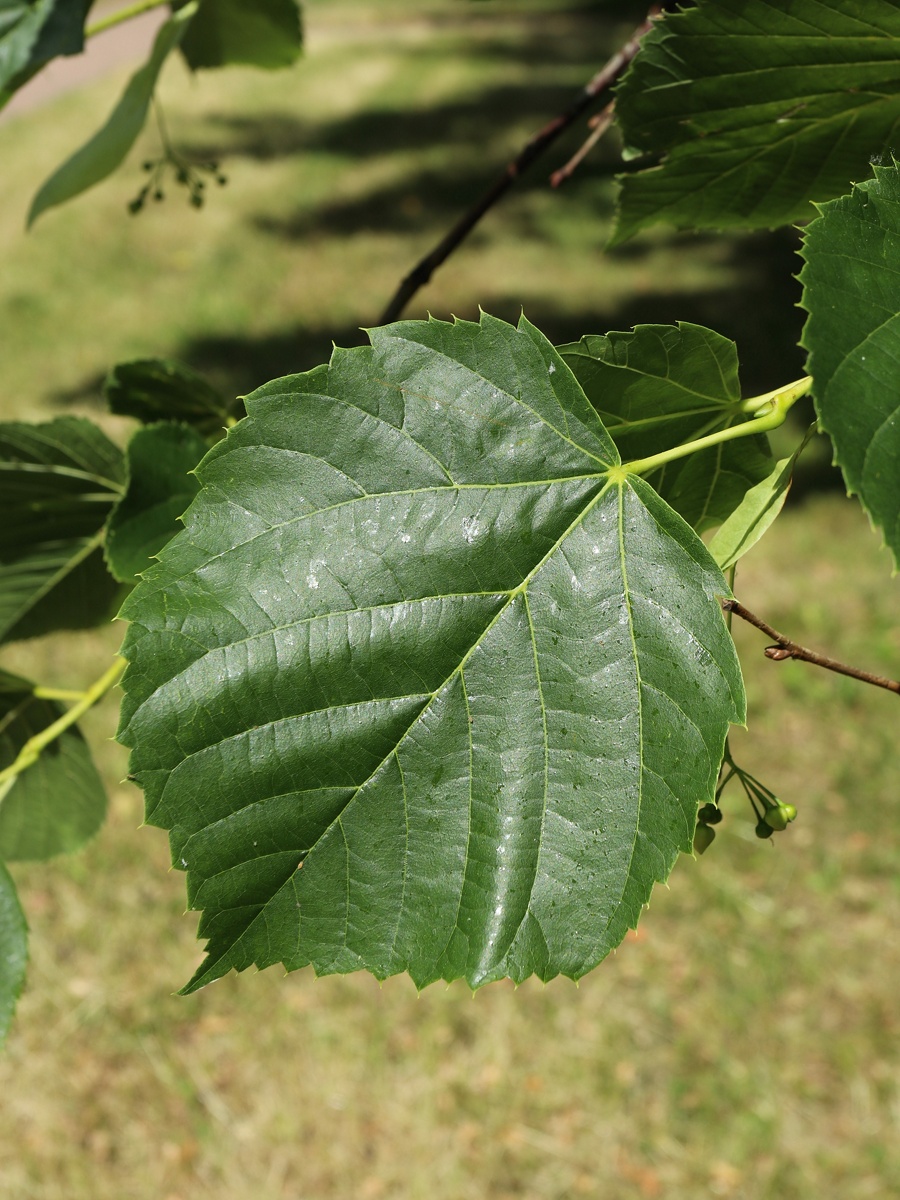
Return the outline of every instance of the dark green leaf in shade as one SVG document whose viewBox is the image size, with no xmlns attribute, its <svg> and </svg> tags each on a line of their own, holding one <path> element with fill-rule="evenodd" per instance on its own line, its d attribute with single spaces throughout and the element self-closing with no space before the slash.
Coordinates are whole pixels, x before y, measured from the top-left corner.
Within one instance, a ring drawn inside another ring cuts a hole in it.
<svg viewBox="0 0 900 1200">
<path fill-rule="evenodd" d="M 240 64 L 272 69 L 290 66 L 297 60 L 302 48 L 302 33 L 300 7 L 294 0 L 201 0 L 198 12 L 181 44 L 181 51 L 191 69 L 211 68 Z"/>
<path fill-rule="evenodd" d="M 147 359 L 117 364 L 106 379 L 104 390 L 106 399 L 111 411 L 117 414 L 134 417 L 147 425 L 163 420 L 180 422 L 190 425 L 205 435 L 212 435 L 223 429 L 230 414 L 224 398 L 204 377 L 183 364 L 171 360 Z"/>
<path fill-rule="evenodd" d="M 5 1040 L 11 1024 L 17 1001 L 24 983 L 27 963 L 27 926 L 12 878 L 4 865 L 0 862 L 0 1047 Z"/>
<path fill-rule="evenodd" d="M 105 568 L 102 545 L 104 524 L 124 485 L 124 459 L 118 448 L 89 420 L 66 417 L 35 425 L 17 422 L 0 423 L 0 504 L 5 518 L 0 523 L 0 642 L 35 636 L 55 630 L 89 628 L 109 619 L 122 592 Z"/>
<path fill-rule="evenodd" d="M 698 805 L 712 801 L 729 721 L 744 720 L 740 672 L 717 598 L 728 588 L 698 537 L 643 481 L 620 470 L 614 445 L 561 357 L 524 317 L 517 329 L 484 314 L 480 323 L 403 322 L 370 332 L 371 347 L 335 352 L 329 365 L 269 384 L 247 399 L 249 414 L 212 450 L 198 470 L 202 488 L 177 535 L 129 598 L 121 740 L 133 747 L 132 770 L 145 790 L 148 822 L 169 829 L 175 866 L 188 870 L 189 903 L 199 910 L 208 955 L 187 990 L 254 963 L 337 972 L 409 973 L 417 984 L 463 977 L 474 987 L 505 976 L 582 976 L 618 944 L 680 852 L 690 852 Z"/>
<path fill-rule="evenodd" d="M 813 395 L 821 428 L 831 436 L 836 460 L 843 473 L 848 492 L 857 495 L 876 526 L 880 527 L 896 562 L 900 562 L 900 304 L 900 167 L 875 166 L 875 178 L 854 187 L 851 194 L 821 206 L 821 216 L 808 226 L 802 252 L 806 261 L 800 277 L 804 287 L 802 305 L 809 313 L 801 341 L 809 353 L 808 370 L 813 378 Z"/>
<path fill-rule="evenodd" d="M 11 93 L 9 86 L 18 74 L 27 68 L 43 26 L 52 14 L 55 6 L 55 0 L 37 0 L 33 3 L 23 0 L 0 0 L 0 101 L 5 102 Z"/>
<path fill-rule="evenodd" d="M 783 508 L 799 456 L 815 430 L 814 424 L 792 455 L 777 462 L 768 476 L 746 492 L 742 501 L 721 526 L 709 543 L 710 553 L 723 571 L 731 567 L 754 546 L 771 526 Z"/>
<path fill-rule="evenodd" d="M 14 779 L 0 785 L 0 861 L 46 859 L 59 854 L 72 852 L 82 846 L 102 825 L 106 810 L 105 790 L 82 734 L 73 725 L 42 751 L 39 758 Z M 57 720 L 66 711 L 59 703 L 35 697 L 33 683 L 0 670 L 0 770 L 10 767 L 27 741 Z"/>
<path fill-rule="evenodd" d="M 662 221 L 683 228 L 754 228 L 778 226 L 815 215 L 809 203 L 838 196 L 867 172 L 869 155 L 897 144 L 900 133 L 900 5 L 894 0 L 867 0 L 863 5 L 840 0 L 703 0 L 695 7 L 667 16 L 648 36 L 617 93 L 617 113 L 626 143 L 636 151 L 663 158 L 661 163 L 623 177 L 615 242 L 621 241 L 647 226 Z"/>
<path fill-rule="evenodd" d="M 46 63 L 57 56 L 79 54 L 84 48 L 84 23 L 92 0 L 36 0 L 32 4 L 19 0 L 0 0 L 0 109 L 4 106 L 15 91 L 25 83 Z"/>
<path fill-rule="evenodd" d="M 149 60 L 131 78 L 121 98 L 104 126 L 69 158 L 45 181 L 32 201 L 27 221 L 29 227 L 43 212 L 80 194 L 103 180 L 121 164 L 143 127 L 160 72 L 169 54 L 178 44 L 196 10 L 196 0 L 192 2 L 171 17 L 158 31 Z"/>
<path fill-rule="evenodd" d="M 142 428 L 134 434 L 127 447 L 128 483 L 125 493 L 115 506 L 108 522 L 106 536 L 106 556 L 109 567 L 116 579 L 130 583 L 148 567 L 161 549 L 181 528 L 180 518 L 197 492 L 200 485 L 192 472 L 209 447 L 201 436 L 187 426 L 167 422 Z"/>
<path fill-rule="evenodd" d="M 732 341 L 704 327 L 682 321 L 677 326 L 641 325 L 632 331 L 586 336 L 579 342 L 558 348 L 599 414 L 624 461 L 634 461 L 751 419 L 742 409 L 736 347 Z M 765 478 L 773 466 L 766 438 L 762 435 L 710 448 L 670 464 L 647 477 L 662 497 L 699 532 L 722 523 L 741 501 L 748 488 Z"/>
</svg>

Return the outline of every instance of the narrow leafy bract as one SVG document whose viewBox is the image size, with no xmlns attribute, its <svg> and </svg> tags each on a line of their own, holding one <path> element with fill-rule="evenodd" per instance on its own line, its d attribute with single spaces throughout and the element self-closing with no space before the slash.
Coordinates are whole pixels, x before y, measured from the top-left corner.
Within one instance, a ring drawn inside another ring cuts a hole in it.
<svg viewBox="0 0 900 1200">
<path fill-rule="evenodd" d="M 900 7 L 895 0 L 868 0 L 862 5 L 839 0 L 700 0 L 697 6 L 668 16 L 649 34 L 617 93 L 617 113 L 626 143 L 639 152 L 663 157 L 661 164 L 623 177 L 615 242 L 659 221 L 690 228 L 769 228 L 814 215 L 810 203 L 840 195 L 853 180 L 867 174 L 868 156 L 897 144 L 900 133 Z"/>
<path fill-rule="evenodd" d="M 145 359 L 117 364 L 105 381 L 104 394 L 111 411 L 120 415 L 135 417 L 145 424 L 153 424 L 163 420 L 182 422 L 195 428 L 204 435 L 211 435 L 223 429 L 230 414 L 223 396 L 202 376 L 183 364 L 171 360 Z"/>
<path fill-rule="evenodd" d="M 641 480 L 622 471 L 614 445 L 560 356 L 524 317 L 517 329 L 484 314 L 480 323 L 403 322 L 370 332 L 371 347 L 335 352 L 330 365 L 267 385 L 248 399 L 249 414 L 200 465 L 201 491 L 185 518 L 186 530 L 169 544 L 128 601 L 122 740 L 133 747 L 132 769 L 145 790 L 148 822 L 170 829 L 174 864 L 188 871 L 188 893 L 209 946 L 189 991 L 234 968 L 277 963 L 324 973 L 367 969 L 380 977 L 407 970 L 418 985 L 463 976 L 473 987 L 501 977 L 583 975 L 619 943 L 680 851 L 690 851 L 698 804 L 712 800 L 728 722 L 744 719 L 741 677 L 716 596 L 728 588 L 696 534 Z"/>
<path fill-rule="evenodd" d="M 605 336 L 591 335 L 559 349 L 604 423 L 625 462 L 639 459 L 749 420 L 751 415 L 742 410 L 736 346 L 732 341 L 704 327 L 683 321 L 676 326 L 639 324 L 632 332 L 612 332 Z M 719 524 L 738 506 L 747 490 L 766 476 L 772 465 L 766 437 L 759 435 L 706 449 L 662 468 L 647 477 L 662 497 L 699 533 Z"/>
<path fill-rule="evenodd" d="M 73 725 L 42 751 L 38 759 L 13 779 L 0 784 L 0 861 L 45 859 L 76 850 L 95 834 L 105 819 L 106 794 L 87 745 L 79 730 Z M 46 729 L 64 713 L 61 704 L 36 697 L 32 683 L 0 670 L 0 771 L 12 765 L 28 739 Z"/>
<path fill-rule="evenodd" d="M 14 883 L 5 866 L 0 862 L 0 1046 L 4 1042 L 10 1026 L 18 998 L 24 984 L 27 962 L 27 925 L 19 903 Z"/>
<path fill-rule="evenodd" d="M 66 417 L 35 425 L 17 422 L 0 423 L 0 503 L 5 518 L 0 524 L 0 642 L 35 636 L 54 630 L 88 628 L 107 620 L 121 589 L 109 576 L 103 560 L 103 526 L 124 485 L 124 461 L 120 450 L 94 425 L 85 419 Z"/>
<path fill-rule="evenodd" d="M 129 583 L 149 567 L 161 549 L 181 529 L 180 518 L 197 492 L 199 484 L 192 472 L 208 449 L 207 442 L 187 426 L 166 422 L 144 428 L 134 434 L 127 448 L 128 488 L 111 513 L 106 531 L 106 556 L 109 567 L 116 579 Z"/>
<path fill-rule="evenodd" d="M 771 526 L 783 508 L 792 480 L 797 459 L 815 430 L 814 424 L 792 455 L 777 462 L 769 475 L 758 484 L 748 490 L 740 504 L 724 522 L 709 543 L 709 552 L 723 571 L 731 567 L 753 547 Z"/>
<path fill-rule="evenodd" d="M 196 0 L 188 4 L 166 22 L 158 32 L 148 61 L 131 78 L 121 98 L 104 126 L 69 158 L 45 181 L 32 201 L 27 220 L 28 227 L 46 210 L 73 198 L 103 180 L 121 164 L 143 127 L 159 74 L 169 54 L 177 46 L 197 8 Z"/>
<path fill-rule="evenodd" d="M 181 51 L 191 69 L 212 68 L 235 64 L 242 64 L 271 69 L 291 66 L 297 59 L 303 46 L 299 4 L 294 0 L 201 0 L 197 14 L 181 45 Z"/>
<path fill-rule="evenodd" d="M 851 194 L 821 206 L 821 215 L 808 227 L 802 252 L 806 262 L 800 277 L 804 285 L 802 304 L 809 313 L 801 342 L 809 352 L 808 369 L 813 378 L 813 394 L 821 427 L 832 437 L 836 462 L 840 465 L 849 494 L 857 494 L 875 524 L 881 528 L 896 562 L 900 562 L 900 289 L 900 168 L 896 165 L 875 168 L 875 178 L 856 186 Z"/>
</svg>

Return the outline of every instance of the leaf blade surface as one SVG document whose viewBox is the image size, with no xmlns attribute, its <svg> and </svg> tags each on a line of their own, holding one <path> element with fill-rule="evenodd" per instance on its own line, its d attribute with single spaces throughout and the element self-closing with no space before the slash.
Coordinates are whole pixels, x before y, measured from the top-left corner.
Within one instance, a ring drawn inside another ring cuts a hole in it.
<svg viewBox="0 0 900 1200">
<path fill-rule="evenodd" d="M 179 362 L 159 359 L 145 359 L 116 364 L 104 383 L 104 394 L 111 412 L 133 417 L 145 424 L 154 424 L 160 421 L 173 421 L 192 426 L 205 436 L 217 433 L 224 427 L 230 414 L 224 398 L 205 378 Z"/>
<path fill-rule="evenodd" d="M 0 1046 L 4 1042 L 10 1026 L 18 998 L 24 984 L 27 961 L 27 925 L 19 902 L 14 883 L 5 866 L 0 862 Z"/>
<path fill-rule="evenodd" d="M 108 798 L 86 742 L 77 726 L 66 730 L 42 752 L 37 761 L 0 787 L 0 860 L 13 861 L 42 860 L 78 849 L 98 831 L 105 817 Z M 11 766 L 30 737 L 41 732 L 63 715 L 61 704 L 36 697 L 32 683 L 0 671 L 0 770 Z"/>
<path fill-rule="evenodd" d="M 900 483 L 896 466 L 900 458 L 900 272 L 900 168 L 895 165 L 875 168 L 875 178 L 856 186 L 850 194 L 822 205 L 821 214 L 808 228 L 801 253 L 806 261 L 800 276 L 804 289 L 801 303 L 809 315 L 800 341 L 809 352 L 809 370 L 813 378 L 813 396 L 821 427 L 832 437 L 836 461 L 841 468 L 849 494 L 857 494 L 874 524 L 880 528 L 897 564 L 900 560 Z"/>
<path fill-rule="evenodd" d="M 638 325 L 631 331 L 584 337 L 580 342 L 560 347 L 561 354 L 601 417 L 624 461 L 634 461 L 751 419 L 742 409 L 736 344 L 704 326 L 681 321 L 678 325 Z M 660 494 L 698 533 L 722 523 L 739 504 L 748 489 L 764 479 L 772 465 L 767 439 L 759 435 L 704 450 L 667 465 L 646 477 Z"/>
<path fill-rule="evenodd" d="M 872 0 L 864 6 L 851 6 L 837 0 L 706 0 L 695 7 L 667 16 L 643 41 L 641 52 L 617 92 L 617 108 L 626 143 L 645 153 L 664 156 L 660 164 L 624 177 L 614 242 L 626 239 L 642 228 L 663 221 L 684 228 L 769 228 L 814 216 L 809 203 L 840 195 L 852 180 L 866 174 L 869 156 L 896 144 L 900 124 L 900 11 L 893 0 Z"/>
<path fill-rule="evenodd" d="M 191 69 L 209 69 L 235 64 L 251 65 L 266 69 L 276 69 L 290 66 L 298 59 L 302 46 L 302 30 L 299 5 L 293 0 L 201 0 L 197 14 L 181 44 L 181 52 Z"/>
<path fill-rule="evenodd" d="M 86 420 L 68 417 L 33 425 L 22 422 L 0 423 L 0 500 L 8 517 L 0 528 L 0 642 L 35 636 L 58 629 L 89 628 L 107 618 L 121 589 L 109 575 L 103 560 L 102 529 L 124 482 L 123 456 L 98 427 Z"/>
<path fill-rule="evenodd" d="M 179 531 L 181 516 L 195 495 L 199 486 L 192 472 L 208 448 L 207 443 L 191 428 L 170 421 L 139 429 L 132 437 L 127 447 L 128 483 L 125 491 L 112 510 L 107 524 L 105 552 L 108 565 L 117 580 L 130 583 L 150 566 L 160 550 Z"/>
<path fill-rule="evenodd" d="M 517 330 L 484 315 L 480 323 L 406 322 L 371 332 L 372 348 L 335 354 L 329 367 L 268 385 L 248 400 L 250 415 L 198 468 L 203 488 L 177 536 L 128 601 L 122 740 L 134 747 L 131 765 L 146 793 L 148 821 L 170 829 L 174 863 L 184 869 L 209 955 L 188 988 L 254 962 L 329 972 L 366 968 L 380 977 L 406 970 L 418 984 L 464 976 L 474 987 L 502 976 L 584 974 L 618 942 L 681 850 L 689 850 L 697 804 L 712 794 L 729 719 L 743 720 L 743 687 L 716 597 L 728 589 L 697 537 L 643 481 L 618 474 L 616 449 L 559 355 L 524 319 Z"/>
</svg>

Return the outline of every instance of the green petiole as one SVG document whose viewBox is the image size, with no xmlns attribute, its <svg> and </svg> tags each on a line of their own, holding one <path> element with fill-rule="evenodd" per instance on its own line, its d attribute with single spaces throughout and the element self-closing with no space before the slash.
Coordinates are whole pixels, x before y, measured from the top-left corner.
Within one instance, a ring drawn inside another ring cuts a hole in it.
<svg viewBox="0 0 900 1200">
<path fill-rule="evenodd" d="M 85 38 L 90 38 L 115 26 L 153 9 L 161 7 L 168 3 L 168 0 L 137 0 L 137 2 L 100 19 L 85 29 Z"/>
<path fill-rule="evenodd" d="M 745 401 L 741 406 L 743 410 L 757 414 L 754 419 L 713 433 L 651 456 L 626 463 L 620 468 L 621 472 L 641 475 L 696 452 L 732 440 L 773 430 L 783 423 L 791 407 L 803 396 L 807 394 L 812 384 L 812 378 L 808 376 L 783 388 Z"/>
<path fill-rule="evenodd" d="M 70 709 L 54 722 L 26 741 L 13 763 L 0 772 L 0 800 L 18 775 L 38 760 L 43 750 L 74 724 L 118 682 L 126 666 L 126 660 L 117 655 L 111 667 L 83 693 L 77 693 L 79 698 Z"/>
</svg>

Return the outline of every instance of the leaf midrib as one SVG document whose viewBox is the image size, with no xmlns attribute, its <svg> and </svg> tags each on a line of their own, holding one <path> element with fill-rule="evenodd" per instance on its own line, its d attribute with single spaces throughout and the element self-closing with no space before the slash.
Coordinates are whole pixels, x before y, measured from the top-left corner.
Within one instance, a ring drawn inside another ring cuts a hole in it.
<svg viewBox="0 0 900 1200">
<path fill-rule="evenodd" d="M 299 514 L 284 521 L 267 525 L 264 529 L 259 530 L 243 541 L 239 541 L 204 560 L 204 567 L 222 559 L 233 552 L 251 545 L 256 541 L 273 533 L 354 504 L 364 503 L 398 497 L 466 491 L 491 491 L 507 489 L 533 487 L 547 487 L 562 484 L 602 478 L 608 471 L 561 476 L 552 479 L 515 481 L 499 483 L 431 484 L 423 487 L 364 494 L 347 498 L 322 508 Z M 166 590 L 196 573 L 193 566 L 181 575 L 169 574 L 159 590 Z M 151 575 L 149 582 L 154 582 Z"/>
<path fill-rule="evenodd" d="M 506 596 L 506 600 L 473 639 L 472 643 L 446 677 L 430 691 L 402 696 L 371 697 L 366 700 L 356 700 L 344 705 L 329 705 L 324 708 L 310 711 L 321 712 L 346 707 L 405 699 L 423 699 L 424 703 L 412 718 L 395 743 L 364 779 L 357 784 L 347 785 L 353 790 L 342 810 L 342 814 L 359 792 L 377 773 L 396 751 L 412 727 L 457 674 L 462 673 L 470 657 L 478 648 L 518 595 L 523 594 L 531 581 L 574 529 L 578 527 L 614 484 L 608 483 L 591 498 L 544 555 L 519 584 L 507 591 L 499 590 L 485 593 L 491 595 Z M 240 737 L 246 736 L 247 730 L 241 731 L 201 747 L 182 758 L 175 766 L 167 769 L 170 774 L 180 769 L 192 758 Z M 275 721 L 265 723 L 255 729 L 311 714 L 304 712 L 281 717 Z M 330 824 L 309 848 L 310 854 L 331 826 Z M 218 819 L 192 830 L 192 835 L 217 823 Z"/>
<path fill-rule="evenodd" d="M 631 649 L 638 694 L 643 686 L 634 631 L 631 597 L 625 560 L 624 529 L 624 501 L 625 483 L 608 481 L 588 502 L 536 565 L 518 585 L 507 593 L 507 600 L 492 617 L 454 668 L 431 693 L 426 693 L 427 699 L 397 739 L 394 745 L 359 784 L 348 787 L 349 794 L 339 814 L 326 824 L 319 836 L 311 843 L 304 857 L 305 864 L 311 859 L 321 841 L 337 826 L 346 845 L 343 823 L 344 814 L 362 790 L 397 753 L 409 732 L 454 677 L 459 675 L 465 692 L 465 665 L 518 596 L 523 594 L 528 612 L 527 587 L 548 560 L 566 539 L 585 519 L 613 486 L 618 490 L 618 532 L 620 563 L 626 608 L 628 615 Z M 639 819 L 643 801 L 643 779 L 645 767 L 643 759 L 643 706 L 639 701 L 638 710 L 639 770 L 638 777 L 638 802 L 635 821 L 635 830 L 628 861 L 628 869 L 624 872 L 621 892 L 612 907 L 604 929 L 608 929 L 620 908 L 624 891 L 631 876 L 640 825 Z M 261 917 L 273 897 L 256 906 L 257 910 L 235 941 L 212 962 L 207 962 L 201 978 L 209 974 L 220 963 L 227 960 L 233 949 L 246 935 L 251 926 Z M 503 957 L 509 953 L 528 914 L 544 841 L 542 836 L 539 842 L 531 893 L 515 932 L 510 935 Z M 541 707 L 544 726 L 545 783 L 542 806 L 541 829 L 543 835 L 548 791 L 548 743 L 545 707 L 541 693 Z M 471 832 L 472 783 L 474 778 L 472 737 L 469 729 L 469 828 Z M 448 940 L 441 954 L 436 956 L 435 962 L 439 963 L 458 927 L 459 907 Z M 529 627 L 535 660 L 537 665 L 537 649 L 529 613 Z M 393 950 L 403 913 L 401 904 L 392 944 Z M 219 819 L 191 832 L 199 833 L 217 823 Z M 403 697 L 379 697 L 382 702 Z M 540 676 L 536 664 L 536 675 L 540 692 Z M 463 891 L 461 887 L 458 904 L 462 902 Z M 346 936 L 340 945 L 347 948 Z M 409 832 L 408 822 L 404 822 L 407 836 Z M 344 894 L 349 897 L 349 881 Z M 253 802 L 266 803 L 266 798 Z M 489 594 L 504 595 L 503 591 Z M 345 922 L 345 935 L 348 927 Z M 299 919 L 302 926 L 302 914 Z"/>
</svg>

